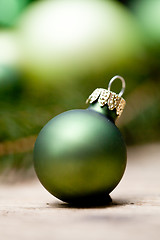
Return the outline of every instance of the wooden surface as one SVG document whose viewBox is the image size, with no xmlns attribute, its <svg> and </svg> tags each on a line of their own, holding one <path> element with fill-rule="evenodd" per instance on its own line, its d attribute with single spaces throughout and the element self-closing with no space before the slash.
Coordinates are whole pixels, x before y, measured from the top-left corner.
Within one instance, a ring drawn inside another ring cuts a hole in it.
<svg viewBox="0 0 160 240">
<path fill-rule="evenodd" d="M 111 195 L 113 202 L 110 206 L 95 208 L 76 208 L 70 207 L 55 198 L 46 191 L 39 183 L 37 179 L 32 182 L 8 185 L 0 184 L 0 240 L 26 240 L 30 239 L 39 240 L 49 239 L 58 240 L 91 240 L 112 240 L 116 239 L 121 240 L 160 240 L 160 144 L 156 144 L 134 148 L 130 148 L 128 152 L 128 165 L 123 179 Z"/>
</svg>

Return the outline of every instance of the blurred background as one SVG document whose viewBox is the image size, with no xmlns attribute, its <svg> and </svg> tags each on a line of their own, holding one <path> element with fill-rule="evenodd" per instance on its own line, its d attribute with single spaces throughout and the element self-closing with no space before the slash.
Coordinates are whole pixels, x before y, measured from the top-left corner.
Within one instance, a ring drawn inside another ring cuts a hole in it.
<svg viewBox="0 0 160 240">
<path fill-rule="evenodd" d="M 109 80 L 117 74 L 123 76 L 126 81 L 126 90 L 124 96 L 127 102 L 126 109 L 117 123 L 128 145 L 143 144 L 160 141 L 159 127 L 160 123 L 160 107 L 159 103 L 160 71 L 160 0 L 128 0 L 124 1 L 108 0 L 0 0 L 0 172 L 2 180 L 12 181 L 23 175 L 23 179 L 30 179 L 34 176 L 32 168 L 32 153 L 35 140 L 37 135 L 43 126 L 54 116 L 64 111 L 77 108 L 87 108 L 85 101 L 96 87 L 107 88 Z M 118 93 L 122 85 L 118 80 L 113 86 L 112 90 Z"/>
</svg>

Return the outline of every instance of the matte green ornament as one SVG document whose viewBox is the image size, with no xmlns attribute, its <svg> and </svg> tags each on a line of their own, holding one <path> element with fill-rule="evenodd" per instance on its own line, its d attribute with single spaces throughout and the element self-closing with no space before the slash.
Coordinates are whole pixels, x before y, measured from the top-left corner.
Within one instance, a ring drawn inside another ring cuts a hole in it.
<svg viewBox="0 0 160 240">
<path fill-rule="evenodd" d="M 90 106 L 85 110 L 71 110 L 63 113 L 55 117 L 44 126 L 36 140 L 34 151 L 34 162 L 35 170 L 40 181 L 47 190 L 56 197 L 66 202 L 74 204 L 89 204 L 89 205 L 106 203 L 105 201 L 109 200 L 109 193 L 117 186 L 123 175 L 126 165 L 126 146 L 122 136 L 119 130 L 114 123 L 116 118 L 121 114 L 125 104 L 125 100 L 121 97 L 125 88 L 125 83 L 123 78 L 119 76 L 115 76 L 110 82 L 107 90 L 101 88 L 94 91 L 90 96 L 86 102 L 90 102 Z M 118 95 L 110 90 L 111 84 L 116 78 L 120 78 L 122 81 L 122 90 Z"/>
</svg>

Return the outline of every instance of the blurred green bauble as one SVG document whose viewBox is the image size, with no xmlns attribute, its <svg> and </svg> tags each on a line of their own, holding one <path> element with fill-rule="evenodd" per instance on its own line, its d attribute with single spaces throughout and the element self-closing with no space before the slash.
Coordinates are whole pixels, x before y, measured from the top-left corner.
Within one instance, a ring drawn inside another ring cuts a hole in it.
<svg viewBox="0 0 160 240">
<path fill-rule="evenodd" d="M 121 179 L 125 169 L 126 163 L 126 147 L 124 141 L 120 132 L 112 120 L 109 119 L 109 111 L 106 105 L 102 110 L 99 106 L 99 103 L 95 102 L 86 110 L 73 110 L 65 112 L 57 116 L 48 122 L 41 131 L 36 141 L 34 151 L 34 161 L 35 169 L 39 179 L 45 188 L 52 194 L 63 201 L 71 203 L 83 203 L 88 202 L 93 205 L 96 202 L 104 202 L 110 192 L 114 189 Z M 104 113 L 99 113 L 100 111 Z"/>
<path fill-rule="evenodd" d="M 141 26 L 144 33 L 145 40 L 148 44 L 156 47 L 158 46 L 159 51 L 160 49 L 160 7 L 160 1 L 158 0 L 140 0 L 142 1 L 137 1 L 133 2 L 133 8 Z"/>
<path fill-rule="evenodd" d="M 15 32 L 11 30 L 0 30 L 0 65 L 11 66 L 13 67 L 18 66 L 19 51 L 18 49 L 17 38 Z"/>
<path fill-rule="evenodd" d="M 17 98 L 19 91 L 21 87 L 20 80 L 20 76 L 18 66 L 18 62 L 19 54 L 17 40 L 16 36 L 14 32 L 10 30 L 1 30 L 0 33 L 0 96 L 1 104 L 2 102 L 4 106 L 6 102 L 6 100 Z"/>
<path fill-rule="evenodd" d="M 0 99 L 1 103 L 5 101 L 6 103 L 6 99 L 8 101 L 15 99 L 14 100 L 19 96 L 19 93 L 21 89 L 20 78 L 19 74 L 17 70 L 13 68 L 8 66 L 0 65 Z M 4 104 L 5 106 L 5 103 Z"/>
<path fill-rule="evenodd" d="M 14 26 L 19 16 L 24 9 L 29 3 L 33 1 L 34 0 L 0 0 L 0 26 L 5 27 L 9 27 Z"/>
<path fill-rule="evenodd" d="M 136 63 L 135 59 L 139 53 L 140 47 L 139 31 L 137 29 L 134 19 L 127 9 L 117 2 L 113 1 L 93 0 L 56 0 L 52 1 L 45 1 L 39 2 L 31 6 L 24 14 L 19 24 L 19 32 L 21 40 L 22 56 L 20 63 L 25 71 L 29 76 L 30 82 L 38 88 L 42 84 L 50 83 L 58 86 L 80 79 L 84 79 L 90 75 L 106 73 L 109 68 L 116 69 L 116 67 L 122 68 L 132 67 L 133 62 Z"/>
</svg>

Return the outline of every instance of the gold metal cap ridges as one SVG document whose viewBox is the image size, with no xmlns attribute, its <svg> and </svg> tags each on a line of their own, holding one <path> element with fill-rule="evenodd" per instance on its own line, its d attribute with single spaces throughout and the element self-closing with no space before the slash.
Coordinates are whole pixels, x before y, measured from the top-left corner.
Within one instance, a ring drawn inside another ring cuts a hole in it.
<svg viewBox="0 0 160 240">
<path fill-rule="evenodd" d="M 101 107 L 108 105 L 108 109 L 111 110 L 116 109 L 116 113 L 118 117 L 120 117 L 123 111 L 126 104 L 126 101 L 121 97 L 117 94 L 109 90 L 101 88 L 98 88 L 93 91 L 93 92 L 89 97 L 86 102 L 87 103 L 91 103 L 95 102 L 98 98 L 98 101 Z"/>
</svg>

